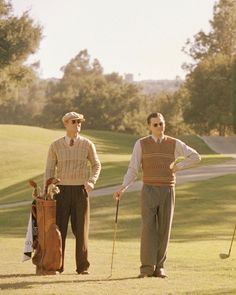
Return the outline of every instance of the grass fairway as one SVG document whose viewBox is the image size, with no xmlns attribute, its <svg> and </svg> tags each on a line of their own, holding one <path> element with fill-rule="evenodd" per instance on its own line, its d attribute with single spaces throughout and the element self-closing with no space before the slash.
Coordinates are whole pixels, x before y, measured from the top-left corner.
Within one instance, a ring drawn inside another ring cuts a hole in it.
<svg viewBox="0 0 236 295">
<path fill-rule="evenodd" d="M 28 184 L 28 179 L 35 179 L 42 187 L 42 181 L 47 153 L 50 143 L 54 140 L 64 135 L 64 130 L 50 130 L 37 127 L 13 125 L 0 125 L 0 137 L 4 144 L 0 145 L 0 160 L 1 164 L 0 175 L 0 204 L 30 200 L 31 196 L 31 189 Z M 96 188 L 118 184 L 122 182 L 123 175 L 126 171 L 132 150 L 137 137 L 132 135 L 103 131 L 87 130 L 81 134 L 91 139 L 96 145 L 98 153 L 102 163 L 102 171 L 98 182 Z M 219 155 L 213 153 L 199 137 L 195 136 L 185 136 L 180 138 L 193 147 L 201 154 L 203 159 L 201 165 L 218 163 L 230 158 Z"/>
<path fill-rule="evenodd" d="M 1 164 L 0 177 L 1 181 L 0 186 L 0 204 L 28 200 L 31 194 L 31 189 L 28 184 L 28 179 L 34 179 L 42 186 L 43 175 L 49 146 L 52 141 L 63 136 L 65 134 L 64 130 L 49 130 L 37 127 L 10 125 L 0 125 L 0 138 L 4 141 L 4 145 L 0 145 L 0 158 Z M 89 138 L 96 144 L 97 150 L 103 166 L 101 176 L 96 186 L 97 188 L 120 183 L 127 167 L 134 142 L 136 138 L 135 136 L 110 132 L 100 131 L 86 131 L 81 134 Z"/>
<path fill-rule="evenodd" d="M 140 225 L 139 193 L 126 193 L 121 201 L 119 217 L 117 239 L 112 279 L 106 279 L 110 273 L 110 268 L 115 208 L 114 201 L 109 197 L 99 197 L 91 199 L 90 250 L 89 254 L 91 265 L 91 275 L 85 277 L 75 275 L 74 252 L 74 240 L 70 232 L 66 250 L 65 272 L 61 275 L 55 276 L 34 276 L 35 269 L 30 261 L 20 263 L 29 211 L 28 207 L 0 210 L 0 256 L 1 266 L 0 270 L 1 294 L 81 294 L 118 295 L 122 294 L 137 295 L 168 295 L 188 294 L 211 295 L 236 294 L 236 243 L 233 247 L 231 257 L 225 260 L 219 259 L 219 253 L 227 253 L 230 245 L 230 241 L 235 223 L 236 201 L 236 187 L 235 174 L 216 178 L 201 182 L 195 182 L 177 186 L 175 215 L 166 268 L 169 278 L 164 280 L 155 278 L 139 279 L 135 278 L 139 272 L 139 247 Z"/>
</svg>

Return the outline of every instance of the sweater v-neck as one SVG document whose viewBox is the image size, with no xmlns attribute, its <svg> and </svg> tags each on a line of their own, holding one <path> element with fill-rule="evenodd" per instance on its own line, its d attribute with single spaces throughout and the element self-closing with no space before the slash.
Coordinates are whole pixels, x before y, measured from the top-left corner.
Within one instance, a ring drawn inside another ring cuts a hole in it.
<svg viewBox="0 0 236 295">
<path fill-rule="evenodd" d="M 65 135 L 63 138 L 63 143 L 67 148 L 72 149 L 77 145 L 78 145 L 79 141 L 80 141 L 80 137 L 79 136 L 75 142 L 74 140 L 74 144 L 72 146 L 68 145 L 65 139 Z"/>
<path fill-rule="evenodd" d="M 161 144 L 163 141 L 164 143 L 164 141 L 166 138 L 165 134 L 161 139 L 161 142 L 160 140 L 159 142 L 160 138 L 156 138 L 155 136 L 151 135 L 150 136 L 151 138 L 155 144 Z M 155 140 L 156 139 L 158 140 Z"/>
</svg>

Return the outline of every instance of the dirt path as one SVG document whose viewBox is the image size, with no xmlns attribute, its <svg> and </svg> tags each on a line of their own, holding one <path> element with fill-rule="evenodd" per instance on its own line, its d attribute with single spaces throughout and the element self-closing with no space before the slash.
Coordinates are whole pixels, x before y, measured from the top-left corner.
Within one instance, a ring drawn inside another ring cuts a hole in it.
<svg viewBox="0 0 236 295">
<path fill-rule="evenodd" d="M 229 154 L 233 157 L 236 157 L 236 136 L 223 137 L 219 136 L 202 136 L 202 138 L 209 147 L 213 150 L 220 154 Z"/>
</svg>

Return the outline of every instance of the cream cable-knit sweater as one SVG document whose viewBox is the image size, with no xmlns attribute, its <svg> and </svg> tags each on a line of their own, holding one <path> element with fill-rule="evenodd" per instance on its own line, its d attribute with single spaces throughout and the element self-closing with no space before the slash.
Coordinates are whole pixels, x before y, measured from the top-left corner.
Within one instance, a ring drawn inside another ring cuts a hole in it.
<svg viewBox="0 0 236 295">
<path fill-rule="evenodd" d="M 60 185 L 83 185 L 85 181 L 89 181 L 95 184 L 99 176 L 101 168 L 101 164 L 97 155 L 95 147 L 93 143 L 89 140 L 81 136 L 79 136 L 78 140 L 76 140 L 73 146 L 69 146 L 66 142 L 64 137 L 57 140 L 52 143 L 49 149 L 46 166 L 45 175 L 45 181 L 51 177 L 56 177 L 60 179 Z M 88 164 L 88 162 L 90 162 L 91 170 Z"/>
</svg>

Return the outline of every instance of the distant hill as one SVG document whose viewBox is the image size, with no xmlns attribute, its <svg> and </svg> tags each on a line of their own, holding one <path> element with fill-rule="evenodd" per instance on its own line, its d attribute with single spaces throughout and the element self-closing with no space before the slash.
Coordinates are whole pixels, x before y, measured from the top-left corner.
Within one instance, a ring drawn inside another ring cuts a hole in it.
<svg viewBox="0 0 236 295">
<path fill-rule="evenodd" d="M 152 94 L 164 92 L 170 92 L 172 93 L 178 90 L 181 85 L 184 81 L 178 78 L 174 80 L 166 80 L 168 79 L 162 80 L 151 80 L 135 81 L 134 83 L 141 87 L 141 91 L 144 94 Z"/>
</svg>

